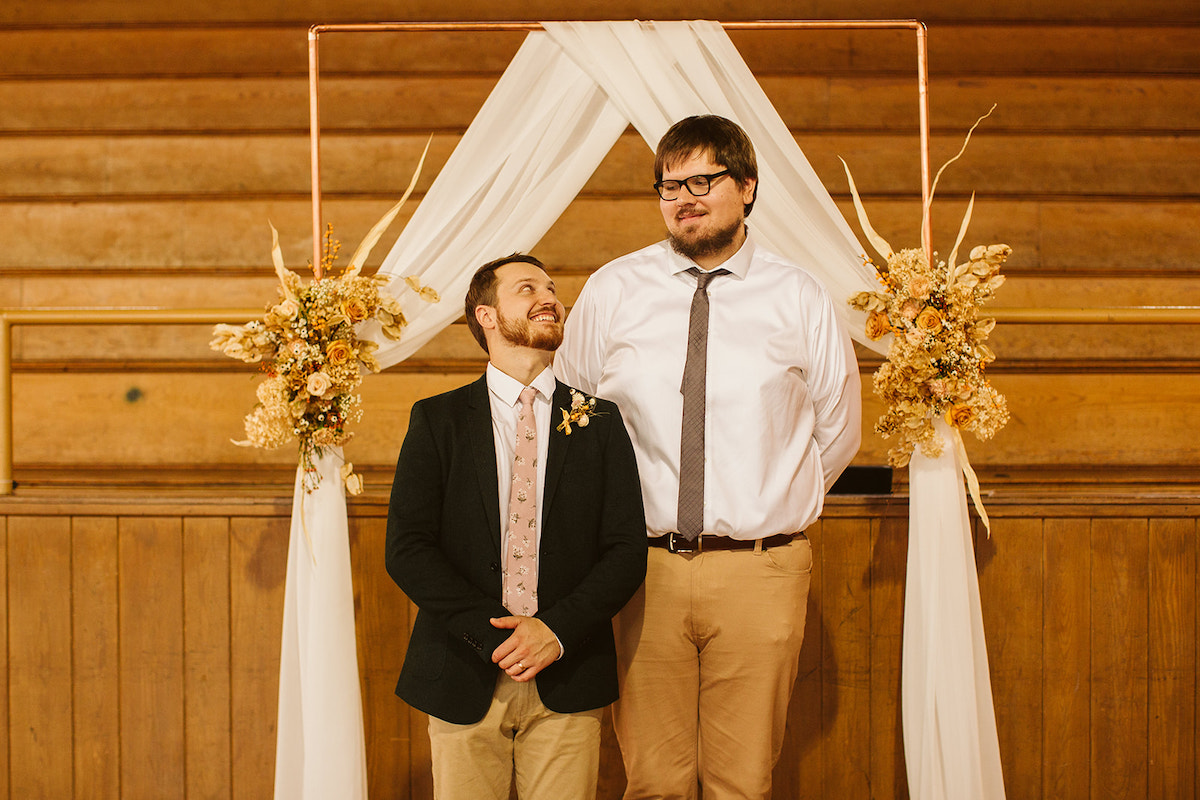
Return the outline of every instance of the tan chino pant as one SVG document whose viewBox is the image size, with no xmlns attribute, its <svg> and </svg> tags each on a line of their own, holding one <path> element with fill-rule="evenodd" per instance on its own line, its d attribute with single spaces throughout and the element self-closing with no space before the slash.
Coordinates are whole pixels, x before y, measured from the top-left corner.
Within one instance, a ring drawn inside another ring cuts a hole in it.
<svg viewBox="0 0 1200 800">
<path fill-rule="evenodd" d="M 781 751 L 789 703 L 803 637 L 812 562 L 811 545 L 801 536 L 788 545 L 766 550 L 711 551 L 688 556 L 650 547 L 646 583 L 615 620 L 622 697 L 614 706 L 614 725 L 628 776 L 627 800 L 695 800 L 698 780 L 703 786 L 703 800 L 747 800 L 770 797 L 771 773 Z"/>
<path fill-rule="evenodd" d="M 429 717 L 435 800 L 508 800 L 514 778 L 520 800 L 594 800 L 599 766 L 600 725 L 602 709 L 564 715 L 550 710 L 541 703 L 535 680 L 518 684 L 501 671 L 490 708 L 480 723 L 460 725 Z"/>
</svg>

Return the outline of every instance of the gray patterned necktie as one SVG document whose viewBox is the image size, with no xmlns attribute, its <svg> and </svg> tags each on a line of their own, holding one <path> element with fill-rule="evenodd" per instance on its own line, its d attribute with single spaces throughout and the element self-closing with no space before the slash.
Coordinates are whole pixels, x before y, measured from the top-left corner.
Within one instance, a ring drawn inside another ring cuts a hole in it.
<svg viewBox="0 0 1200 800">
<path fill-rule="evenodd" d="M 702 531 L 704 519 L 705 441 L 705 408 L 707 349 L 709 310 L 708 285 L 717 275 L 729 274 L 728 270 L 720 269 L 705 273 L 694 267 L 687 271 L 696 277 L 697 285 L 691 304 L 688 334 L 688 344 L 681 388 L 683 399 L 677 520 L 678 533 L 690 542 L 696 540 Z"/>
</svg>

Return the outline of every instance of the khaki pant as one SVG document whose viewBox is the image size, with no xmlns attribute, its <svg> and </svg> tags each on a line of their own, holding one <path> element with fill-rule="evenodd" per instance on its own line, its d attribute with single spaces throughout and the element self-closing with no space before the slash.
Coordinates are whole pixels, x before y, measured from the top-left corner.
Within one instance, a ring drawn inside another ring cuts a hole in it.
<svg viewBox="0 0 1200 800">
<path fill-rule="evenodd" d="M 514 777 L 519 800 L 594 800 L 598 778 L 601 709 L 570 714 L 555 713 L 543 705 L 537 692 L 536 680 L 518 684 L 501 671 L 490 708 L 480 723 L 460 725 L 429 717 L 435 800 L 508 800 Z"/>
<path fill-rule="evenodd" d="M 622 697 L 614 706 L 614 725 L 628 776 L 626 800 L 695 800 L 699 781 L 705 800 L 746 800 L 770 797 L 772 770 L 780 754 L 803 634 L 813 555 L 807 539 L 799 537 L 788 545 L 767 550 L 711 551 L 690 556 L 650 547 L 646 583 L 615 620 Z"/>
</svg>

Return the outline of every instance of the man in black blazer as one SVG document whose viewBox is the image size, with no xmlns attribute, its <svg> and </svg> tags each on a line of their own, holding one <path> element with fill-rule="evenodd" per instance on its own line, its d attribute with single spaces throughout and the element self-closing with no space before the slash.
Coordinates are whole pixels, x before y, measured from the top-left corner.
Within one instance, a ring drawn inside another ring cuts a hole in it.
<svg viewBox="0 0 1200 800">
<path fill-rule="evenodd" d="M 430 716 L 435 795 L 445 800 L 507 799 L 514 775 L 520 798 L 594 798 L 597 779 L 601 708 L 617 698 L 616 658 L 610 620 L 642 584 L 646 565 L 645 522 L 635 456 L 616 405 L 585 396 L 554 380 L 549 364 L 561 340 L 565 311 L 542 264 L 531 256 L 515 255 L 482 266 L 472 279 L 465 305 L 467 324 L 490 357 L 486 374 L 470 385 L 415 403 L 398 462 L 390 501 L 386 549 L 387 572 L 419 608 L 397 688 L 399 697 Z"/>
</svg>

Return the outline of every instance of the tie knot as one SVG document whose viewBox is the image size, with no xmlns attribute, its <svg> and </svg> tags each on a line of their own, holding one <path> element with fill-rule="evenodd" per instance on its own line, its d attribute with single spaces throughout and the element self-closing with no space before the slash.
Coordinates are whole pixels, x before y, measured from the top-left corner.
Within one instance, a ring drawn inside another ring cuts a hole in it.
<svg viewBox="0 0 1200 800">
<path fill-rule="evenodd" d="M 523 407 L 527 408 L 531 406 L 533 401 L 537 394 L 537 389 L 531 386 L 528 386 L 523 389 L 520 395 L 520 401 Z"/>
<path fill-rule="evenodd" d="M 702 291 L 707 289 L 709 283 L 719 275 L 730 274 L 730 271 L 725 269 L 717 269 L 709 272 L 705 272 L 693 266 L 686 271 L 696 277 L 697 289 Z"/>
</svg>

